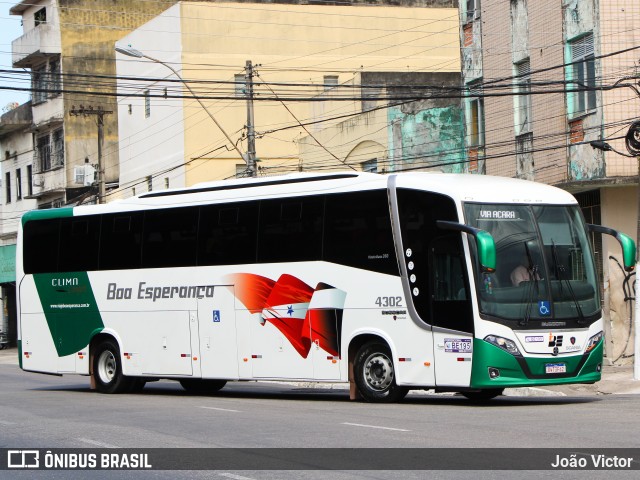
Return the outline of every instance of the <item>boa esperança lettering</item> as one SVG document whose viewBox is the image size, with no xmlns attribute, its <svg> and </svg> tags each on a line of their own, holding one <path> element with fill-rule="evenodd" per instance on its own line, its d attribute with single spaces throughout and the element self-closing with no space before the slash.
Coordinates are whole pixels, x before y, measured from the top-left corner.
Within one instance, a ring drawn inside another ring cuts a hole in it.
<svg viewBox="0 0 640 480">
<path fill-rule="evenodd" d="M 214 296 L 214 285 L 194 286 L 147 286 L 147 282 L 139 282 L 135 298 L 139 300 L 151 300 L 154 302 L 160 299 L 187 298 L 198 298 L 196 299 L 211 298 Z M 133 298 L 134 290 L 129 287 L 120 287 L 115 283 L 108 283 L 106 300 L 128 300 Z"/>
</svg>

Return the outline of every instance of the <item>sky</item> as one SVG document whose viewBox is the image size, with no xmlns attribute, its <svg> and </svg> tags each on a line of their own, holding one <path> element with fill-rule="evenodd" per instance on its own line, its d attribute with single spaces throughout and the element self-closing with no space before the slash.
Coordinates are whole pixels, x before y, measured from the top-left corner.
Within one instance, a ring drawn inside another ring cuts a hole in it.
<svg viewBox="0 0 640 480">
<path fill-rule="evenodd" d="M 13 2 L 9 3 L 4 3 L 0 4 L 0 70 L 8 70 L 13 68 L 11 63 L 11 42 L 22 35 L 21 16 L 9 15 L 9 10 L 13 4 L 18 2 Z M 28 93 L 8 90 L 0 89 L 0 114 L 2 110 L 8 103 L 16 101 L 21 104 L 29 100 L 30 97 Z M 11 83 L 4 74 L 0 76 L 0 87 L 10 86 Z"/>
</svg>

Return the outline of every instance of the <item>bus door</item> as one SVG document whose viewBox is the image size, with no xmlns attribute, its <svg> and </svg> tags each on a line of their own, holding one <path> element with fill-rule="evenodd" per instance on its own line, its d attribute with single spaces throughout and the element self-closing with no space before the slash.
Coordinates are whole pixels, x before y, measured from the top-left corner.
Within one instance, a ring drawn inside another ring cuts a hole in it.
<svg viewBox="0 0 640 480">
<path fill-rule="evenodd" d="M 429 246 L 430 282 L 430 289 L 435 359 L 435 378 L 437 386 L 468 386 L 470 382 L 472 359 L 473 333 L 473 317 L 460 234 L 456 233 L 435 238 Z"/>
<path fill-rule="evenodd" d="M 198 334 L 199 345 L 193 351 L 201 351 L 199 360 L 202 378 L 209 378 L 232 379 L 238 378 L 238 358 L 235 304 L 235 299 L 232 286 L 215 286 L 213 298 L 203 298 L 198 300 Z"/>
</svg>

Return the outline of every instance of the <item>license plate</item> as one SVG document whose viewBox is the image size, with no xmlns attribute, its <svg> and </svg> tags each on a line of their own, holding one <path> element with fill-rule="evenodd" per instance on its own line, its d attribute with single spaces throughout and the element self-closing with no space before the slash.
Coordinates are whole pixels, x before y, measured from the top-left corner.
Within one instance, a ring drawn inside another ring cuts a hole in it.
<svg viewBox="0 0 640 480">
<path fill-rule="evenodd" d="M 562 363 L 556 363 L 554 364 L 546 364 L 545 367 L 545 373 L 548 374 L 562 373 L 566 373 L 566 364 Z"/>
</svg>

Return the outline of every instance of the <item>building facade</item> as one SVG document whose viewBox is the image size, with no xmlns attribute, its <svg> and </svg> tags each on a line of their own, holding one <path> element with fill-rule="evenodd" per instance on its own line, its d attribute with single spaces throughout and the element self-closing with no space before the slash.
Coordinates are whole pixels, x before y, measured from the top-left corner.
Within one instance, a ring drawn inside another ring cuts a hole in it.
<svg viewBox="0 0 640 480">
<path fill-rule="evenodd" d="M 623 139 L 631 123 L 640 116 L 640 98 L 631 88 L 615 86 L 626 82 L 638 83 L 640 52 L 640 4 L 614 0 L 562 0 L 511 0 L 507 2 L 482 2 L 478 0 L 460 2 L 460 15 L 467 156 L 470 165 L 477 165 L 480 173 L 522 178 L 559 186 L 573 193 L 581 205 L 587 221 L 608 225 L 635 237 L 637 217 L 638 178 L 637 161 L 611 151 L 605 152 L 592 148 L 591 141 L 605 140 L 618 150 L 626 152 Z M 619 268 L 620 252 L 615 241 L 597 236 L 594 240 L 597 261 L 602 273 L 607 332 L 607 356 L 610 361 L 625 361 L 632 352 L 631 329 L 631 302 L 623 290 L 624 272 Z"/>
<path fill-rule="evenodd" d="M 0 281 L 3 301 L 1 329 L 7 324 L 11 343 L 15 341 L 15 248 L 18 222 L 22 213 L 28 210 L 95 202 L 97 193 L 95 172 L 99 163 L 97 125 L 99 111 L 103 113 L 103 140 L 100 151 L 107 185 L 117 186 L 119 171 L 115 90 L 113 45 L 116 40 L 170 6 L 174 1 L 149 2 L 96 0 L 24 0 L 10 8 L 10 14 L 21 16 L 24 34 L 12 42 L 12 63 L 14 68 L 29 69 L 31 77 L 32 100 L 0 117 L 0 148 L 2 152 L 2 216 L 0 220 Z"/>
<path fill-rule="evenodd" d="M 111 196 L 128 196 L 151 190 L 192 185 L 204 181 L 245 175 L 249 133 L 248 98 L 252 98 L 252 119 L 259 176 L 306 170 L 318 170 L 354 168 L 371 170 L 371 160 L 389 161 L 388 152 L 418 159 L 422 147 L 408 144 L 411 129 L 425 129 L 433 123 L 449 123 L 452 144 L 460 143 L 463 131 L 458 100 L 453 111 L 417 112 L 406 106 L 410 98 L 425 95 L 424 84 L 460 86 L 457 2 L 423 1 L 361 5 L 308 4 L 240 3 L 180 2 L 117 42 L 118 46 L 135 50 L 144 56 L 117 55 L 119 137 L 120 141 L 120 189 Z M 342 128 L 340 145 L 326 138 L 330 129 L 343 123 L 349 127 Z M 376 130 L 367 141 L 361 139 L 360 129 Z M 305 142 L 304 137 L 311 135 L 322 141 Z M 464 145 L 457 145 L 457 155 L 464 155 Z M 395 101 L 398 106 L 390 109 L 385 106 Z M 229 138 L 220 129 L 210 117 L 214 117 Z"/>
<path fill-rule="evenodd" d="M 0 159 L 1 185 L 2 189 L 0 211 L 0 343 L 15 339 L 16 335 L 15 326 L 15 311 L 15 279 L 15 257 L 18 223 L 23 213 L 36 207 L 36 201 L 31 198 L 33 190 L 33 144 L 31 103 L 27 102 L 3 114 L 0 118 L 0 147 L 3 153 Z"/>
</svg>

